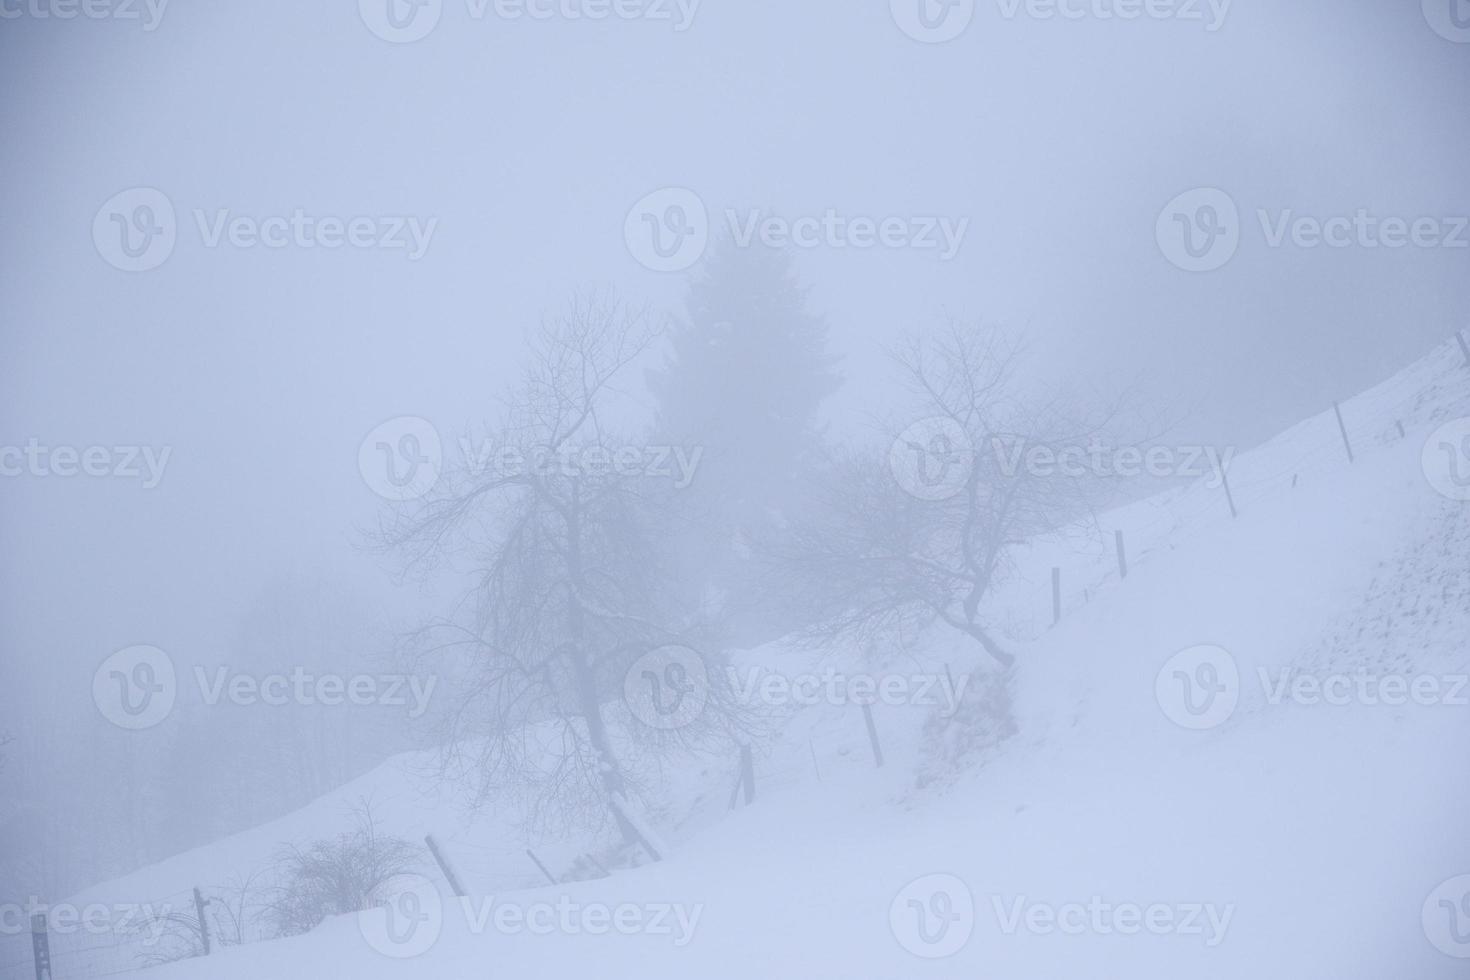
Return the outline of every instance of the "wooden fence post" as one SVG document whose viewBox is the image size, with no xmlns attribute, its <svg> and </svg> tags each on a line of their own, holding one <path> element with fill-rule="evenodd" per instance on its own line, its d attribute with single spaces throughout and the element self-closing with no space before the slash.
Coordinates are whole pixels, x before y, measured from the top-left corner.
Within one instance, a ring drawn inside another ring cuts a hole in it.
<svg viewBox="0 0 1470 980">
<path fill-rule="evenodd" d="M 749 745 L 741 745 L 740 750 L 739 772 L 731 793 L 728 809 L 733 811 L 743 795 L 744 803 L 748 805 L 754 801 L 754 781 L 753 754 Z"/>
<path fill-rule="evenodd" d="M 1229 485 L 1227 468 L 1222 461 L 1219 454 L 1214 448 L 1210 446 L 1209 453 L 1212 462 L 1220 476 L 1232 519 L 1238 518 L 1238 512 L 1233 498 L 1233 494 Z"/>
<path fill-rule="evenodd" d="M 1354 454 L 1339 403 L 1334 402 L 1334 410 L 1350 464 L 1355 462 Z"/>
<path fill-rule="evenodd" d="M 862 709 L 876 767 L 881 769 L 885 763 L 870 703 L 863 703 Z"/>
<path fill-rule="evenodd" d="M 466 893 L 457 875 L 451 867 L 432 834 L 428 834 L 425 838 L 426 845 L 456 897 L 465 897 Z"/>
<path fill-rule="evenodd" d="M 211 952 L 211 943 L 209 929 L 205 911 L 205 902 L 198 887 L 193 887 L 193 897 L 199 925 L 199 932 L 204 956 L 209 956 Z"/>
<path fill-rule="evenodd" d="M 52 980 L 51 959 L 47 929 L 47 919 L 45 914 L 36 914 L 31 917 L 31 929 L 33 944 L 33 953 L 36 980 Z"/>
<path fill-rule="evenodd" d="M 640 815 L 636 815 L 626 798 L 620 793 L 614 793 L 611 798 L 613 804 L 619 814 L 653 861 L 662 862 L 662 844 L 655 844 L 655 835 Z"/>
<path fill-rule="evenodd" d="M 1124 539 L 1124 535 L 1123 530 L 1119 529 L 1115 531 L 1115 538 L 1117 557 L 1120 573 L 1120 578 L 1126 579 L 1128 573 L 1128 569 Z"/>
<path fill-rule="evenodd" d="M 1053 626 L 1060 622 L 1061 615 L 1061 569 L 1058 567 L 1053 567 L 1052 573 L 1053 609 L 1054 615 Z"/>
<path fill-rule="evenodd" d="M 1470 343 L 1467 342 L 1463 331 L 1457 331 L 1456 337 L 1465 356 L 1466 366 L 1470 368 Z"/>
<path fill-rule="evenodd" d="M 747 806 L 753 803 L 755 796 L 755 783 L 753 761 L 753 751 L 749 745 L 742 745 L 740 755 L 741 777 L 744 788 L 744 801 Z"/>
<path fill-rule="evenodd" d="M 547 879 L 550 884 L 554 885 L 558 884 L 545 865 L 540 860 L 530 848 L 527 848 L 525 852 L 530 859 L 535 863 L 538 868 Z"/>
</svg>

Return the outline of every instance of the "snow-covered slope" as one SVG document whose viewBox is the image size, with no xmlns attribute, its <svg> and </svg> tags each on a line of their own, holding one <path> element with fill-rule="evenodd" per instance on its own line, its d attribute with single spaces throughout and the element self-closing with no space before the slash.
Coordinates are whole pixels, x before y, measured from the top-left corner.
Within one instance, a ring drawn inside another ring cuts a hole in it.
<svg viewBox="0 0 1470 980">
<path fill-rule="evenodd" d="M 757 748 L 755 804 L 726 813 L 736 759 L 688 777 L 657 829 L 674 843 L 669 859 L 597 880 L 549 886 L 523 851 L 530 844 L 561 874 L 588 842 L 527 841 L 506 814 L 469 817 L 414 773 L 423 760 L 399 758 L 305 811 L 91 890 L 76 901 L 145 901 L 262 867 L 279 844 L 335 832 L 352 800 L 371 796 L 387 829 L 416 840 L 435 832 L 474 893 L 466 909 L 436 880 L 415 906 L 424 916 L 411 942 L 397 943 L 413 924 L 386 911 L 328 921 L 307 937 L 242 946 L 148 971 L 150 977 L 484 976 L 931 977 L 1452 978 L 1469 974 L 1470 941 L 1470 887 L 1451 882 L 1470 870 L 1470 779 L 1459 751 L 1470 742 L 1470 596 L 1470 506 L 1437 493 L 1424 472 L 1424 443 L 1441 424 L 1470 414 L 1470 373 L 1452 344 L 1342 407 L 1357 458 L 1350 465 L 1331 410 L 1236 460 L 1230 478 L 1240 517 L 1232 519 L 1221 489 L 1197 484 L 1104 515 L 1104 545 L 1037 543 L 1021 575 L 995 601 L 1009 612 L 1021 656 L 1010 682 L 1018 733 L 999 749 L 979 747 L 958 776 L 922 779 L 924 742 L 944 730 L 943 709 L 880 704 L 872 711 L 887 761 L 876 769 L 859 708 L 831 703 L 798 711 L 779 738 Z M 937 634 L 885 667 L 886 672 L 968 675 L 987 669 L 964 645 Z M 860 669 L 842 650 L 822 662 L 776 644 L 744 656 L 741 666 Z M 1069 584 L 1063 619 L 1051 627 L 1051 567 Z M 1113 565 L 1111 532 L 1124 530 L 1132 555 L 1126 580 Z"/>
</svg>

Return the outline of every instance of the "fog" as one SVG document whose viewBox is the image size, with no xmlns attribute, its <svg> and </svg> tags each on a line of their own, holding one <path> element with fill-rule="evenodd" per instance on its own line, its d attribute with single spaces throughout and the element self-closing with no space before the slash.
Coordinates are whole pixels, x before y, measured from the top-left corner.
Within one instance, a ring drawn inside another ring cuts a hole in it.
<svg viewBox="0 0 1470 980">
<path fill-rule="evenodd" d="M 0 361 L 0 731 L 12 737 L 0 775 L 0 897 L 63 897 L 290 813 L 411 748 L 452 759 L 436 778 L 492 796 L 511 792 L 445 747 L 487 732 L 443 724 L 467 665 L 440 665 L 435 710 L 377 706 L 340 717 L 295 698 L 286 716 L 206 703 L 193 671 L 423 672 L 425 624 L 460 616 L 486 629 L 485 557 L 501 516 L 475 518 L 441 555 L 422 550 L 425 513 L 485 475 L 462 458 L 550 423 L 525 378 L 551 323 L 626 316 L 659 333 L 627 357 L 596 411 L 599 447 L 636 446 L 669 498 L 658 533 L 687 611 L 727 604 L 720 626 L 699 634 L 720 656 L 841 618 L 861 587 L 828 569 L 824 589 L 761 592 L 800 542 L 819 550 L 842 454 L 879 453 L 927 412 L 895 359 L 909 338 L 993 334 L 1024 351 L 1001 405 L 1053 447 L 1096 433 L 1121 443 L 1244 452 L 1386 379 L 1468 326 L 1470 13 L 1461 2 L 1039 3 L 540 2 L 249 3 L 0 0 L 0 319 L 5 355 Z M 180 670 L 179 706 L 164 725 L 129 733 L 98 712 L 93 678 L 110 655 L 141 644 L 166 651 Z M 1037 540 L 1079 517 L 1187 484 L 1204 470 L 1050 490 L 1013 534 Z M 935 628 L 904 615 L 832 641 L 831 655 Z M 391 479 L 435 438 L 438 485 L 404 489 Z M 709 354 L 729 317 L 744 341 Z M 1024 663 L 1025 630 L 1000 644 Z M 668 600 L 656 582 L 631 610 Z M 543 572 L 522 561 L 523 589 Z"/>
</svg>

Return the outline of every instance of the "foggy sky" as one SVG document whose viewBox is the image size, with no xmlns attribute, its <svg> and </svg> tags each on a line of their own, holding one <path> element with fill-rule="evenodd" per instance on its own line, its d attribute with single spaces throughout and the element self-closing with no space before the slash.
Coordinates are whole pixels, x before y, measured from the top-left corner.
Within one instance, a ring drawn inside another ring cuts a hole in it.
<svg viewBox="0 0 1470 980">
<path fill-rule="evenodd" d="M 798 249 L 796 263 L 848 381 L 827 409 L 837 431 L 848 428 L 887 378 L 880 345 L 946 310 L 1006 324 L 1029 339 L 1046 374 L 1104 387 L 1142 376 L 1147 395 L 1183 418 L 1176 437 L 1247 446 L 1373 383 L 1467 323 L 1469 250 L 1268 249 L 1253 221 L 1257 207 L 1309 214 L 1467 215 L 1470 49 L 1429 31 L 1418 3 L 1235 2 L 1219 32 L 1195 23 L 1007 20 L 984 2 L 966 34 L 944 45 L 920 44 L 897 30 L 886 4 L 704 0 L 687 32 L 666 23 L 473 20 L 452 0 L 429 38 L 400 46 L 373 37 L 350 2 L 205 4 L 174 0 L 153 32 L 132 21 L 0 20 L 0 213 L 4 213 L 0 442 L 173 447 L 163 483 L 88 478 L 0 479 L 4 667 L 7 691 L 87 704 L 92 668 L 117 647 L 148 642 L 190 657 L 217 656 L 251 596 L 279 573 L 324 574 L 382 595 L 391 585 L 357 534 L 381 506 L 357 473 L 358 442 L 383 419 L 410 414 L 433 420 L 447 437 L 495 412 L 494 396 L 519 369 L 526 331 L 574 285 L 603 282 L 674 311 L 685 277 L 644 270 L 623 245 L 623 218 L 641 196 L 668 185 L 696 189 L 712 212 L 762 207 L 779 214 L 944 215 L 970 219 L 964 246 L 948 263 L 929 252 Z M 439 219 L 428 253 L 202 248 L 191 210 L 266 216 L 300 208 L 317 215 L 402 214 Z M 1201 185 L 1227 189 L 1249 226 L 1238 255 L 1218 273 L 1189 274 L 1166 262 L 1153 238 L 1156 215 L 1175 194 Z M 94 213 L 109 196 L 134 185 L 161 188 L 179 209 L 180 244 L 160 269 L 129 275 L 100 260 L 90 235 Z"/>
</svg>

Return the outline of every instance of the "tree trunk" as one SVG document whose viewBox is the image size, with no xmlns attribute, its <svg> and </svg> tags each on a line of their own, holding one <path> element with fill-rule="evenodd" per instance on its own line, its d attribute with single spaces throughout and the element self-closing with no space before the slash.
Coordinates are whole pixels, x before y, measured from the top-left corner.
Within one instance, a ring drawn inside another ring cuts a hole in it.
<svg viewBox="0 0 1470 980">
<path fill-rule="evenodd" d="M 965 631 L 980 643 L 987 653 L 1000 663 L 1008 671 L 1015 663 L 1015 657 L 1001 647 L 980 627 L 972 624 Z"/>
<path fill-rule="evenodd" d="M 584 586 L 580 544 L 580 494 L 577 487 L 567 508 L 568 550 L 568 575 L 571 591 L 568 600 L 569 663 L 575 676 L 579 706 L 587 727 L 588 737 L 594 751 L 600 780 L 607 797 L 606 804 L 626 843 L 635 843 L 640 837 L 625 815 L 613 802 L 614 797 L 626 796 L 623 775 L 611 747 L 601 709 L 601 700 L 586 645 L 585 614 L 581 604 L 581 594 Z"/>
</svg>

